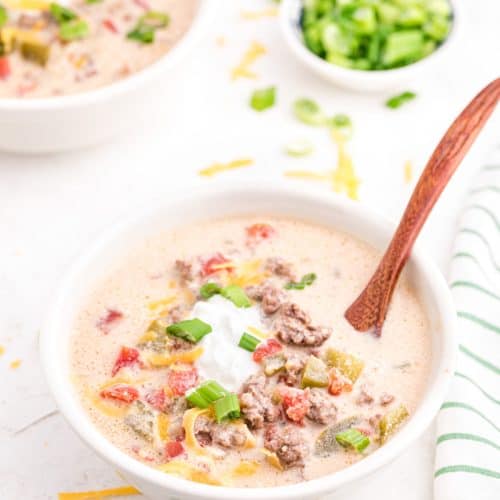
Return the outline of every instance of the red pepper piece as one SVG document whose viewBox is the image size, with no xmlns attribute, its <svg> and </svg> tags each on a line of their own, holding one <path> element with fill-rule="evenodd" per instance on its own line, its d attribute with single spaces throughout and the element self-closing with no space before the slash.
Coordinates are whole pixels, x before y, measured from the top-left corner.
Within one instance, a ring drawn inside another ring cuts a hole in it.
<svg viewBox="0 0 500 500">
<path fill-rule="evenodd" d="M 252 356 L 254 361 L 258 363 L 262 361 L 266 357 L 273 355 L 282 350 L 282 345 L 275 339 L 271 338 L 264 343 L 262 343 L 257 347 Z"/>
<path fill-rule="evenodd" d="M 274 227 L 268 224 L 264 223 L 256 223 L 246 228 L 247 241 L 247 245 L 254 246 L 272 237 L 277 233 Z"/>
<path fill-rule="evenodd" d="M 96 324 L 97 328 L 99 328 L 104 334 L 108 334 L 113 326 L 123 318 L 123 313 L 117 310 L 113 309 L 107 309 L 106 314 L 99 319 Z"/>
<path fill-rule="evenodd" d="M 122 402 L 129 404 L 133 402 L 139 398 L 139 393 L 137 389 L 131 386 L 121 385 L 117 385 L 105 389 L 101 391 L 100 396 L 105 399 L 110 399 Z"/>
<path fill-rule="evenodd" d="M 116 26 L 112 20 L 108 18 L 102 21 L 102 25 L 106 28 L 111 32 L 114 33 L 118 33 L 118 30 Z"/>
<path fill-rule="evenodd" d="M 123 346 L 116 360 L 112 370 L 112 376 L 114 376 L 124 367 L 136 365 L 142 366 L 139 357 L 139 351 L 133 348 Z"/>
<path fill-rule="evenodd" d="M 221 268 L 218 266 L 231 263 L 231 260 L 226 258 L 225 256 L 220 253 L 217 253 L 202 263 L 201 275 L 204 277 L 213 274 L 222 270 L 227 270 L 228 268 L 230 271 L 233 266 Z"/>
<path fill-rule="evenodd" d="M 181 442 L 177 441 L 170 441 L 166 443 L 165 448 L 165 453 L 167 458 L 171 459 L 176 457 L 184 453 L 184 448 Z"/>
<path fill-rule="evenodd" d="M 3 56 L 5 57 L 0 57 L 0 79 L 6 79 L 11 73 L 10 62 L 8 58 L 9 57 Z"/>
<path fill-rule="evenodd" d="M 167 383 L 170 388 L 175 396 L 182 396 L 192 387 L 196 386 L 198 378 L 198 374 L 196 368 L 192 367 L 194 368 L 179 370 L 169 370 L 167 377 Z"/>
<path fill-rule="evenodd" d="M 164 390 L 162 389 L 156 389 L 158 390 L 153 390 L 147 393 L 144 397 L 145 401 L 154 408 L 160 411 L 165 411 L 166 407 L 167 407 L 169 402 Z"/>
<path fill-rule="evenodd" d="M 285 390 L 282 394 L 282 402 L 283 408 L 288 419 L 298 424 L 303 424 L 306 415 L 309 409 L 310 405 L 307 392 L 299 389 L 292 389 Z"/>
</svg>

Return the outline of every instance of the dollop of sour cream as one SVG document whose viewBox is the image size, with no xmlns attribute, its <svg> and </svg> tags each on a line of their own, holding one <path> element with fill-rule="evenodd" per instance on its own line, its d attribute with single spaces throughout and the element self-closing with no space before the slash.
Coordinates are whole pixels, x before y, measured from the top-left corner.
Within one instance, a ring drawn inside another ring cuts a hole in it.
<svg viewBox="0 0 500 500">
<path fill-rule="evenodd" d="M 212 326 L 212 332 L 204 337 L 199 343 L 203 348 L 203 354 L 197 361 L 196 365 L 202 378 L 215 380 L 228 390 L 236 393 L 244 381 L 258 370 L 258 364 L 253 361 L 251 353 L 237 345 L 249 325 L 262 330 L 259 311 L 256 307 L 238 308 L 230 301 L 216 295 L 206 301 L 198 301 L 194 306 L 191 316 L 198 318 Z"/>
</svg>

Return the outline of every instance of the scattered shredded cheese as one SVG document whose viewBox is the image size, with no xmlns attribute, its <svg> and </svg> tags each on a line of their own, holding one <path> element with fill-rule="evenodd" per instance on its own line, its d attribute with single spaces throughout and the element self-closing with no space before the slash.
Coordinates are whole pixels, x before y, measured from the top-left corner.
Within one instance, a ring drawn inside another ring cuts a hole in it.
<svg viewBox="0 0 500 500">
<path fill-rule="evenodd" d="M 183 351 L 175 353 L 169 355 L 155 354 L 151 354 L 148 358 L 148 362 L 154 367 L 164 367 L 172 365 L 176 363 L 187 363 L 191 364 L 195 362 L 203 353 L 203 347 L 200 346 L 190 351 Z"/>
<path fill-rule="evenodd" d="M 262 331 L 252 326 L 248 326 L 247 328 L 248 332 L 261 339 L 267 339 L 269 336 L 269 334 Z"/>
<path fill-rule="evenodd" d="M 215 163 L 203 169 L 198 172 L 200 176 L 210 177 L 221 172 L 249 166 L 254 163 L 253 159 L 247 158 L 233 160 L 227 163 Z"/>
<path fill-rule="evenodd" d="M 326 174 L 302 170 L 294 170 L 290 171 L 286 171 L 284 175 L 286 177 L 303 179 L 312 180 L 322 181 L 326 181 L 330 180 L 330 175 Z"/>
<path fill-rule="evenodd" d="M 268 463 L 277 469 L 281 471 L 283 471 L 283 467 L 276 453 L 272 452 L 265 448 L 261 448 L 260 450 L 265 456 Z"/>
<path fill-rule="evenodd" d="M 260 467 L 259 463 L 255 461 L 242 461 L 233 469 L 232 474 L 236 476 L 242 477 L 246 477 L 254 475 Z"/>
<path fill-rule="evenodd" d="M 360 182 L 355 173 L 353 163 L 351 158 L 347 152 L 345 146 L 346 139 L 344 135 L 334 128 L 331 131 L 332 137 L 338 148 L 338 164 L 332 175 L 332 187 L 335 192 L 345 192 L 351 199 L 356 200 L 358 199 L 358 190 Z"/>
<path fill-rule="evenodd" d="M 404 178 L 405 182 L 409 184 L 412 181 L 413 177 L 413 166 L 411 162 L 412 161 L 407 161 L 404 166 Z"/>
<path fill-rule="evenodd" d="M 7 7 L 11 9 L 30 10 L 49 10 L 50 3 L 42 0 L 4 0 L 3 4 Z"/>
<path fill-rule="evenodd" d="M 185 432 L 185 443 L 188 450 L 192 452 L 196 455 L 210 455 L 208 449 L 201 446 L 195 436 L 195 422 L 197 418 L 203 415 L 207 416 L 211 413 L 208 409 L 204 409 L 192 408 L 184 413 L 182 426 Z"/>
<path fill-rule="evenodd" d="M 166 464 L 159 466 L 158 469 L 164 472 L 171 474 L 193 481 L 205 484 L 220 486 L 224 483 L 214 478 L 211 474 L 180 460 L 172 460 Z"/>
<path fill-rule="evenodd" d="M 77 492 L 73 493 L 67 492 L 63 492 L 58 494 L 58 500 L 99 500 L 108 497 L 116 496 L 139 495 L 142 493 L 133 486 L 125 486 L 116 488 L 97 491 Z"/>
<path fill-rule="evenodd" d="M 241 17 L 246 20 L 257 20 L 268 17 L 276 17 L 279 13 L 279 9 L 276 7 L 270 7 L 257 11 L 241 11 Z"/>
<path fill-rule="evenodd" d="M 163 441 L 168 441 L 169 439 L 169 423 L 170 425 L 169 417 L 164 413 L 159 413 L 157 419 L 157 426 L 158 434 L 159 438 Z"/>
<path fill-rule="evenodd" d="M 11 362 L 9 366 L 10 366 L 10 368 L 14 370 L 19 368 L 21 366 L 22 362 L 20 359 L 16 359 Z"/>
<path fill-rule="evenodd" d="M 5 353 L 5 349 L 4 346 L 0 345 L 0 356 L 1 356 Z"/>
<path fill-rule="evenodd" d="M 256 258 L 255 260 L 243 261 L 236 266 L 235 271 L 230 277 L 230 284 L 236 285 L 244 288 L 248 286 L 257 285 L 263 282 L 268 276 L 270 274 L 262 270 L 262 261 Z"/>
<path fill-rule="evenodd" d="M 255 41 L 251 43 L 251 44 L 243 56 L 242 60 L 240 62 L 232 71 L 232 79 L 245 78 L 255 79 L 258 76 L 251 69 L 251 67 L 256 60 L 260 57 L 267 53 L 267 49 L 261 44 Z"/>
<path fill-rule="evenodd" d="M 176 300 L 176 296 L 171 296 L 151 302 L 148 305 L 148 309 L 153 310 L 157 309 L 160 307 L 164 307 L 170 305 Z"/>
</svg>

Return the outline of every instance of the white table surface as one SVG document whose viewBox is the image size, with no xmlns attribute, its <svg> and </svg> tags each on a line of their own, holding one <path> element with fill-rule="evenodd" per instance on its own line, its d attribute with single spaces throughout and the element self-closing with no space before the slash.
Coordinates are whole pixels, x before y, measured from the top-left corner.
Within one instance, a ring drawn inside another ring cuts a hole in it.
<svg viewBox="0 0 500 500">
<path fill-rule="evenodd" d="M 316 99 L 329 113 L 346 112 L 352 117 L 356 129 L 350 147 L 361 182 L 360 200 L 394 219 L 398 218 L 413 187 L 404 182 L 403 164 L 411 159 L 417 174 L 450 121 L 481 86 L 500 74 L 500 1 L 492 0 L 465 1 L 464 35 L 459 50 L 434 73 L 400 90 L 416 90 L 419 99 L 394 112 L 383 107 L 384 95 L 366 96 L 339 90 L 307 73 L 289 53 L 280 36 L 276 19 L 242 20 L 240 10 L 256 10 L 269 4 L 267 0 L 240 1 L 224 0 L 217 24 L 193 57 L 173 74 L 179 91 L 175 106 L 168 116 L 152 117 L 151 123 L 137 124 L 134 131 L 105 145 L 75 153 L 34 157 L 0 154 L 0 344 L 6 348 L 0 359 L 0 494 L 2 500 L 56 499 L 57 492 L 96 489 L 124 484 L 115 471 L 82 444 L 57 412 L 33 425 L 29 425 L 55 409 L 39 367 L 36 338 L 51 294 L 66 266 L 89 240 L 132 206 L 162 195 L 186 182 L 211 182 L 216 190 L 218 179 L 199 179 L 195 172 L 213 162 L 251 155 L 257 165 L 240 171 L 223 174 L 219 178 L 261 178 L 263 182 L 303 182 L 283 178 L 283 170 L 294 168 L 326 169 L 335 166 L 335 150 L 325 131 L 309 128 L 296 122 L 289 111 L 292 100 L 303 95 Z M 351 500 L 426 500 L 432 498 L 433 429 L 429 429 L 403 456 L 352 491 Z M 445 273 L 455 225 L 463 196 L 486 148 L 500 138 L 500 111 L 496 112 L 489 126 L 439 201 L 421 237 Z M 228 74 L 253 39 L 262 42 L 270 52 L 255 65 L 260 79 L 231 82 Z M 250 91 L 269 84 L 278 86 L 278 103 L 274 109 L 258 115 L 247 104 Z M 282 154 L 282 146 L 292 139 L 305 137 L 316 143 L 316 154 L 306 159 L 294 160 Z M 15 358 L 23 361 L 17 371 L 8 367 Z M 225 47 L 219 47 L 215 41 L 219 35 L 226 39 Z"/>
</svg>

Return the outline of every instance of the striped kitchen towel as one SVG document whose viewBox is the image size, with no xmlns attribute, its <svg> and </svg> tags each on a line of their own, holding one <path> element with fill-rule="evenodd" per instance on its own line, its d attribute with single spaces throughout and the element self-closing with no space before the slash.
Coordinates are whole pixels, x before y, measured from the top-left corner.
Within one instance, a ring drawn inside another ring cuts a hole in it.
<svg viewBox="0 0 500 500">
<path fill-rule="evenodd" d="M 496 149 L 489 163 L 481 169 L 468 196 L 458 231 L 451 265 L 450 284 L 457 310 L 459 351 L 455 375 L 448 395 L 438 415 L 434 487 L 435 500 L 500 500 L 500 149 Z"/>
</svg>

